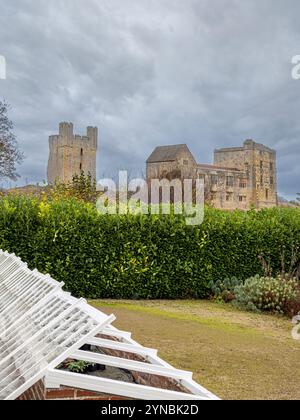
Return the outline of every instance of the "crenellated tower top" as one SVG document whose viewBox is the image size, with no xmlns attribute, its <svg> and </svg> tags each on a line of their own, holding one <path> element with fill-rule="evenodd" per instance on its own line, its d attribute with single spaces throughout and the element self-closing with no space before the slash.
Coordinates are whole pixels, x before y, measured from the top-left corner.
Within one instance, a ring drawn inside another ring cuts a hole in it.
<svg viewBox="0 0 300 420">
<path fill-rule="evenodd" d="M 50 151 L 48 167 L 48 182 L 51 184 L 58 180 L 62 182 L 69 182 L 76 174 L 79 175 L 83 172 L 86 174 L 90 173 L 95 180 L 96 178 L 96 158 L 98 146 L 98 128 L 91 126 L 87 127 L 86 135 L 83 136 L 74 134 L 74 127 L 73 123 L 67 122 L 61 122 L 59 125 L 59 134 L 50 136 L 49 139 L 49 145 Z"/>
</svg>

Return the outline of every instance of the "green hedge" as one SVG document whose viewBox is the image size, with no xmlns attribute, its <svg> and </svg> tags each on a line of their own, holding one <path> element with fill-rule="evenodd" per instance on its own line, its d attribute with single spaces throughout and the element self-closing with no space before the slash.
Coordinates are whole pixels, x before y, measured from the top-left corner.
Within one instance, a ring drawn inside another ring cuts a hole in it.
<svg viewBox="0 0 300 420">
<path fill-rule="evenodd" d="M 209 282 L 233 276 L 245 279 L 257 274 L 264 274 L 257 255 L 262 254 L 269 259 L 275 274 L 281 269 L 281 255 L 284 248 L 286 264 L 290 262 L 292 249 L 300 248 L 300 211 L 296 209 L 275 209 L 244 213 L 239 211 L 232 213 L 207 208 L 204 223 L 201 227 L 187 226 L 183 218 L 175 216 L 100 216 L 92 205 L 80 203 L 73 200 L 42 203 L 26 197 L 8 197 L 0 200 L 0 248 L 15 253 L 28 263 L 31 268 L 36 268 L 43 272 L 49 272 L 55 279 L 65 282 L 67 289 L 77 296 L 84 296 L 88 298 L 153 298 L 204 298 L 209 294 L 208 286 Z"/>
</svg>

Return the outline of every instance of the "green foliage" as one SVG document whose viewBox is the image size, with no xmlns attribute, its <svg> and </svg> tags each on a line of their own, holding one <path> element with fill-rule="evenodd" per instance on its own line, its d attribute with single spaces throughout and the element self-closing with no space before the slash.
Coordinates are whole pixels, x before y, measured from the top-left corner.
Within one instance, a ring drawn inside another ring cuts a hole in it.
<svg viewBox="0 0 300 420">
<path fill-rule="evenodd" d="M 279 276 L 277 278 L 265 277 L 260 277 L 258 275 L 247 280 L 244 285 L 237 286 L 235 293 L 236 301 L 239 306 L 256 312 L 267 311 L 282 314 L 289 312 L 291 308 L 295 308 L 297 305 L 300 311 L 300 291 L 299 282 L 295 279 L 286 279 Z"/>
<path fill-rule="evenodd" d="M 97 189 L 96 181 L 92 177 L 90 173 L 86 174 L 82 171 L 80 175 L 73 175 L 72 181 L 64 183 L 59 181 L 55 181 L 57 182 L 49 188 L 45 190 L 45 196 L 52 200 L 66 199 L 75 198 L 75 199 L 89 203 L 94 203 L 95 205 L 98 196 Z"/>
<path fill-rule="evenodd" d="M 209 287 L 214 298 L 223 300 L 226 303 L 231 301 L 235 299 L 235 291 L 236 287 L 241 285 L 243 282 L 235 277 L 231 277 L 233 278 L 227 278 L 224 280 L 217 280 L 216 282 L 212 281 L 209 285 Z"/>
<path fill-rule="evenodd" d="M 16 180 L 19 176 L 16 171 L 16 166 L 22 162 L 24 157 L 22 153 L 19 150 L 16 138 L 12 128 L 14 128 L 13 123 L 8 117 L 9 105 L 5 102 L 0 101 L 0 181 L 6 178 L 12 180 Z"/>
<path fill-rule="evenodd" d="M 81 361 L 73 361 L 67 364 L 69 365 L 66 366 L 69 371 L 73 373 L 81 373 L 79 374 L 85 373 L 91 364 L 87 362 Z"/>
<path fill-rule="evenodd" d="M 294 249 L 300 249 L 300 213 L 298 209 L 273 209 L 256 212 L 224 212 L 210 208 L 206 209 L 204 224 L 197 227 L 187 226 L 183 217 L 174 215 L 166 216 L 99 215 L 94 205 L 71 199 L 47 199 L 43 201 L 27 197 L 8 197 L 0 199 L 0 248 L 14 252 L 29 264 L 30 268 L 36 268 L 42 272 L 49 272 L 55 279 L 65 282 L 65 287 L 75 295 L 91 298 L 158 299 L 194 298 L 206 298 L 211 294 L 209 284 L 223 278 L 231 278 L 235 276 L 243 282 L 257 272 L 261 277 L 264 273 L 258 256 L 263 255 L 272 269 L 273 276 L 281 272 L 281 256 L 284 249 L 286 265 L 290 265 Z"/>
</svg>

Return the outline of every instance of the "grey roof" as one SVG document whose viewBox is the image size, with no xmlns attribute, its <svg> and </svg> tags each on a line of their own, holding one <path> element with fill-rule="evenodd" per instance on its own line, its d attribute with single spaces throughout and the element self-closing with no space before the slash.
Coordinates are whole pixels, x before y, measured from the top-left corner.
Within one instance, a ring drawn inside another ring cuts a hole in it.
<svg viewBox="0 0 300 420">
<path fill-rule="evenodd" d="M 187 154 L 194 159 L 187 145 L 185 144 L 178 144 L 180 145 L 161 146 L 157 147 L 150 156 L 147 161 L 147 163 L 171 162 L 172 162 L 176 161 L 179 155 L 183 154 Z"/>
</svg>

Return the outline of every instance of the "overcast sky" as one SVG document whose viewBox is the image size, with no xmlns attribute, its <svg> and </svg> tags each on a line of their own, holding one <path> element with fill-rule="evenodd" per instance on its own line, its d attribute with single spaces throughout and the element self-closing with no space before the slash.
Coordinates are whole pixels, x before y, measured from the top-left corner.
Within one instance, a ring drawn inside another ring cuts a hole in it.
<svg viewBox="0 0 300 420">
<path fill-rule="evenodd" d="M 98 155 L 98 177 L 108 176 L 121 169 L 130 169 L 133 173 L 144 170 L 146 159 L 155 146 L 186 142 L 200 163 L 212 163 L 214 148 L 239 145 L 248 137 L 278 150 L 279 180 L 280 194 L 292 199 L 300 189 L 300 80 L 291 79 L 292 57 L 300 54 L 300 2 L 296 0 L 12 0 L 0 0 L 0 54 L 7 59 L 7 80 L 0 80 L 0 99 L 5 98 L 13 107 L 11 113 L 20 145 L 27 158 L 20 168 L 21 180 L 18 184 L 45 180 L 48 155 L 48 135 L 57 133 L 59 121 L 73 121 L 77 134 L 83 134 L 86 126 L 97 125 L 100 131 L 100 149 Z"/>
</svg>

